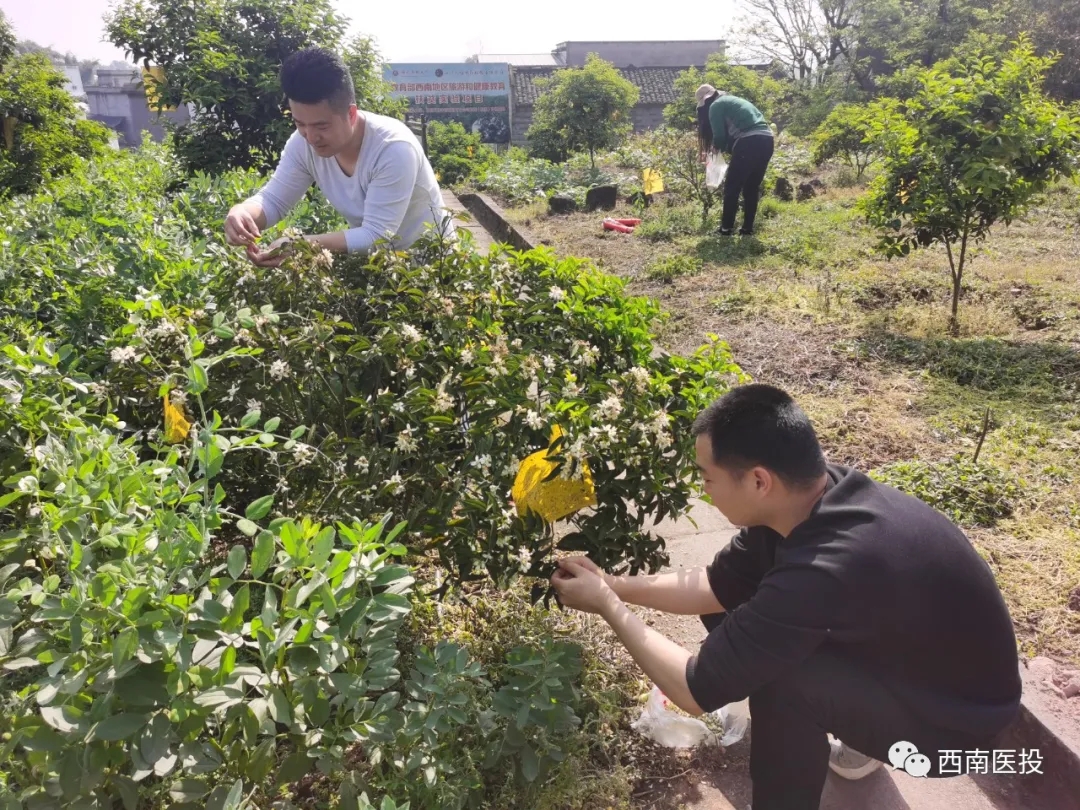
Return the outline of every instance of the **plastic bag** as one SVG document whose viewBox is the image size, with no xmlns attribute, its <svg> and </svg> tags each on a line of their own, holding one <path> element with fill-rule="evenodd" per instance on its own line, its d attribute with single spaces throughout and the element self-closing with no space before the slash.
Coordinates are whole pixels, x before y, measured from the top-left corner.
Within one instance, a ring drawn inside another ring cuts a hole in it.
<svg viewBox="0 0 1080 810">
<path fill-rule="evenodd" d="M 706 166 L 706 184 L 709 188 L 714 189 L 718 188 L 722 183 L 726 174 L 728 165 L 720 153 L 714 152 L 709 154 Z"/>
<path fill-rule="evenodd" d="M 698 719 L 679 714 L 670 708 L 670 703 L 658 687 L 654 686 L 649 696 L 646 706 L 638 720 L 630 725 L 633 729 L 666 747 L 677 748 L 691 748 L 700 745 L 719 745 L 726 747 L 742 740 L 749 723 L 749 716 L 740 708 L 740 704 L 722 707 L 710 715 L 721 723 L 723 733 L 719 738 L 708 725 Z"/>
</svg>

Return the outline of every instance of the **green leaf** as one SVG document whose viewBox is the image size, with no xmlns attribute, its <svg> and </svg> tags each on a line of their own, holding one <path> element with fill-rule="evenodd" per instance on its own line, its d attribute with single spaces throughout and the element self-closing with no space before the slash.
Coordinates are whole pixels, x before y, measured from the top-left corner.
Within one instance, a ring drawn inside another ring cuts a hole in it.
<svg viewBox="0 0 1080 810">
<path fill-rule="evenodd" d="M 292 707 L 285 695 L 279 688 L 274 687 L 270 689 L 269 694 L 270 700 L 269 709 L 271 717 L 275 722 L 287 726 L 291 726 L 293 721 Z"/>
<path fill-rule="evenodd" d="M 336 538 L 336 530 L 332 527 L 325 527 L 317 535 L 314 542 L 312 558 L 309 565 L 317 568 L 322 566 L 329 558 L 332 552 Z"/>
<path fill-rule="evenodd" d="M 527 743 L 522 750 L 522 773 L 528 783 L 533 783 L 539 774 L 539 760 L 535 751 Z"/>
<path fill-rule="evenodd" d="M 237 521 L 236 525 L 237 529 L 247 536 L 252 537 L 259 532 L 259 528 L 257 524 L 245 518 L 242 518 Z"/>
<path fill-rule="evenodd" d="M 276 780 L 278 785 L 289 784 L 297 781 L 307 774 L 311 766 L 311 761 L 305 753 L 295 752 L 285 759 L 278 771 Z"/>
<path fill-rule="evenodd" d="M 281 419 L 278 417 L 273 417 L 266 421 L 263 427 L 263 431 L 266 433 L 274 433 L 280 425 Z"/>
<path fill-rule="evenodd" d="M 245 517 L 250 520 L 255 521 L 262 519 L 268 515 L 274 503 L 274 495 L 266 495 L 256 500 L 249 504 L 245 511 Z"/>
<path fill-rule="evenodd" d="M 283 548 L 293 562 L 300 563 L 304 562 L 306 555 L 303 539 L 303 535 L 300 529 L 295 522 L 290 520 L 283 524 L 280 531 Z"/>
<path fill-rule="evenodd" d="M 112 652 L 113 665 L 117 670 L 125 663 L 133 657 L 138 647 L 139 637 L 137 628 L 133 627 L 128 627 L 119 633 L 113 643 Z"/>
<path fill-rule="evenodd" d="M 145 726 L 148 720 L 146 715 L 127 713 L 121 713 L 109 717 L 94 725 L 87 735 L 86 742 L 103 741 L 116 741 L 128 739 Z"/>
<path fill-rule="evenodd" d="M 248 761 L 245 776 L 255 784 L 263 782 L 269 774 L 274 761 L 275 740 L 271 738 L 263 741 L 254 751 Z"/>
<path fill-rule="evenodd" d="M 263 575 L 273 560 L 275 549 L 275 538 L 270 532 L 262 531 L 255 542 L 251 559 L 252 577 L 257 579 Z"/>
<path fill-rule="evenodd" d="M 205 369 L 198 363 L 194 363 L 188 370 L 188 378 L 189 382 L 188 387 L 189 392 L 193 394 L 200 394 L 206 391 L 209 386 L 209 380 Z"/>
<path fill-rule="evenodd" d="M 196 802 L 207 794 L 207 786 L 204 782 L 188 778 L 175 781 L 170 785 L 169 796 L 175 802 L 182 804 Z"/>
<path fill-rule="evenodd" d="M 307 430 L 307 426 L 301 425 L 295 428 L 294 428 L 289 437 L 293 440 L 298 440 Z"/>
<path fill-rule="evenodd" d="M 261 420 L 261 410 L 256 409 L 249 412 L 242 418 L 240 425 L 243 428 L 252 428 Z"/>
<path fill-rule="evenodd" d="M 27 494 L 27 493 L 20 491 L 16 491 L 0 496 L 0 510 L 8 506 L 19 498 Z"/>
<path fill-rule="evenodd" d="M 227 570 L 232 579 L 239 579 L 243 573 L 247 566 L 247 556 L 246 549 L 241 545 L 237 544 L 232 547 L 229 552 L 227 562 Z"/>
<path fill-rule="evenodd" d="M 117 788 L 124 806 L 125 810 L 138 810 L 139 796 L 139 789 L 138 784 L 128 777 L 120 774 L 114 774 L 111 778 L 112 784 Z"/>
<path fill-rule="evenodd" d="M 239 810 L 243 797 L 243 784 L 242 780 L 236 780 L 226 794 L 224 789 L 224 785 L 219 785 L 211 796 L 206 805 L 207 810 Z"/>
</svg>

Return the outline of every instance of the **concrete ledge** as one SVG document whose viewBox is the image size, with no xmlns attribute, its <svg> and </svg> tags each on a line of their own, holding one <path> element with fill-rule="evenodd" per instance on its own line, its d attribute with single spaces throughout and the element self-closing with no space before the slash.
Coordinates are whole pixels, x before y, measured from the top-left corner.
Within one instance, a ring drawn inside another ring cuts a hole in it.
<svg viewBox="0 0 1080 810">
<path fill-rule="evenodd" d="M 526 251 L 534 249 L 540 242 L 533 236 L 510 222 L 501 207 L 483 193 L 462 193 L 459 198 L 464 206 L 482 227 L 498 242 L 508 244 L 517 250 Z"/>
<path fill-rule="evenodd" d="M 1074 720 L 1055 710 L 1050 697 L 1044 693 L 1028 668 L 1022 664 L 1023 695 L 1019 715 L 996 744 L 999 749 L 1037 749 L 1041 755 L 1043 763 L 1041 775 L 1033 774 L 1017 778 L 1026 800 L 1025 807 L 1034 808 L 1046 807 L 1055 810 L 1080 810 L 1080 730 Z"/>
</svg>

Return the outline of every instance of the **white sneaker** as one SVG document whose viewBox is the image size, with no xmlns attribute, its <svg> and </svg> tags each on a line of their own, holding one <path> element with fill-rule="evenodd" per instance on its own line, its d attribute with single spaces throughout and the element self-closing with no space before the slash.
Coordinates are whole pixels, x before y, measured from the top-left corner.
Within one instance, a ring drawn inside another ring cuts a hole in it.
<svg viewBox="0 0 1080 810">
<path fill-rule="evenodd" d="M 843 778 L 851 780 L 860 780 L 882 766 L 881 762 L 858 752 L 851 748 L 844 745 L 841 741 L 830 736 L 830 743 L 831 747 L 829 765 L 833 771 Z"/>
</svg>

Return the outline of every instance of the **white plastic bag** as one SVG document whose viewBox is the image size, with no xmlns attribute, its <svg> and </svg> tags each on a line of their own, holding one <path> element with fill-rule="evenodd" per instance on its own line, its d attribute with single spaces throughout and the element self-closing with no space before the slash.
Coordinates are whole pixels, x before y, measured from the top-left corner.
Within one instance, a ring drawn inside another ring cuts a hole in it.
<svg viewBox="0 0 1080 810">
<path fill-rule="evenodd" d="M 719 152 L 711 152 L 708 157 L 706 165 L 706 185 L 711 189 L 717 189 L 722 183 L 727 172 L 728 165 L 722 156 Z"/>
<path fill-rule="evenodd" d="M 728 746 L 738 742 L 745 734 L 750 719 L 744 712 L 736 712 L 738 704 L 722 707 L 710 715 L 720 722 L 723 732 L 719 738 L 705 723 L 698 719 L 679 714 L 672 710 L 668 700 L 655 685 L 650 693 L 646 706 L 638 720 L 631 724 L 635 730 L 666 747 L 677 748 L 692 748 L 702 744 Z"/>
</svg>

